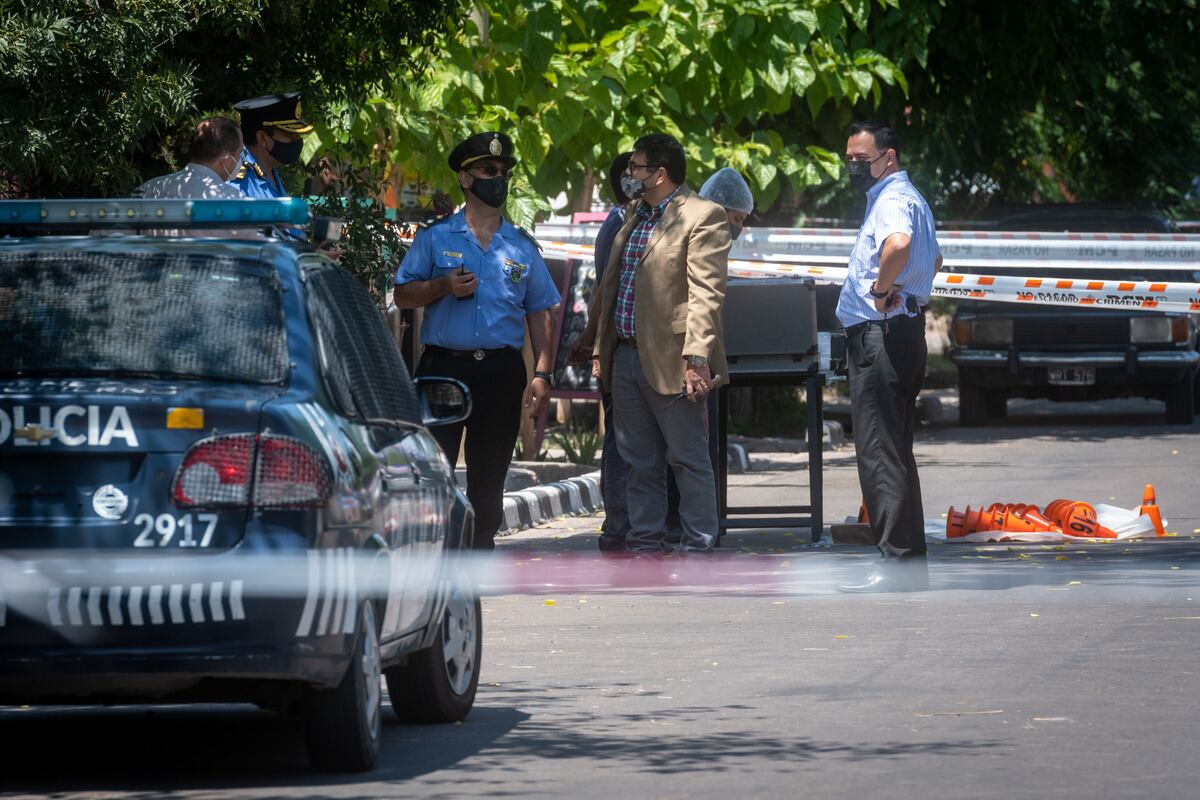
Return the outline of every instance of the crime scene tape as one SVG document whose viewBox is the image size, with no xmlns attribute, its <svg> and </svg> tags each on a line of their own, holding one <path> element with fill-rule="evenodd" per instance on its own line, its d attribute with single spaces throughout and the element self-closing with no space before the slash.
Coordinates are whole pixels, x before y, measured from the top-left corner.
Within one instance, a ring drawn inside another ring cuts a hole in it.
<svg viewBox="0 0 1200 800">
<path fill-rule="evenodd" d="M 1037 266 L 1047 268 L 1128 270 L 1132 268 L 1200 272 L 1200 236 L 1179 234 L 1081 234 L 1065 233 L 948 231 L 937 234 L 947 268 L 994 268 L 1029 267 L 1029 260 L 1038 260 Z M 857 232 L 843 230 L 768 228 L 746 228 L 731 250 L 730 258 L 753 260 L 795 260 L 801 263 L 844 263 L 851 253 Z M 596 226 L 573 225 L 563 226 L 542 225 L 537 228 L 538 234 L 561 246 L 587 245 L 594 241 Z"/>
<path fill-rule="evenodd" d="M 1066 306 L 1084 306 L 1195 313 L 1200 313 L 1200 283 L 1103 280 L 950 273 L 943 271 L 934 278 L 933 295 L 961 299 Z M 734 277 L 776 277 L 807 276 L 824 282 L 839 283 L 844 281 L 848 271 L 845 267 L 740 259 L 730 259 L 729 274 Z M 543 257 L 587 261 L 593 259 L 590 245 L 562 242 L 545 242 L 543 246 Z"/>
<path fill-rule="evenodd" d="M 981 275 L 940 272 L 934 279 L 932 295 L 950 298 L 1063 306 L 1086 306 L 1144 310 L 1200 313 L 1200 285 L 1179 283 L 1104 281 L 1081 279 L 1038 278 L 1007 275 Z M 798 265 L 739 260 L 730 260 L 729 275 L 736 277 L 760 277 L 807 276 L 823 281 L 838 283 L 844 281 L 848 271 L 846 267 L 833 267 Z"/>
</svg>

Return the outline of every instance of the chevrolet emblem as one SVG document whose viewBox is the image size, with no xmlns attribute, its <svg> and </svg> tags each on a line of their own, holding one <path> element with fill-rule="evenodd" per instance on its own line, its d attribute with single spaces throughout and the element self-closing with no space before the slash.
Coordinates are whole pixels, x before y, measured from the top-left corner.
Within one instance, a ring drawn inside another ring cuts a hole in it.
<svg viewBox="0 0 1200 800">
<path fill-rule="evenodd" d="M 50 428 L 43 428 L 39 425 L 31 424 L 18 429 L 13 432 L 13 439 L 19 438 L 38 443 L 53 438 L 58 434 L 57 430 Z"/>
</svg>

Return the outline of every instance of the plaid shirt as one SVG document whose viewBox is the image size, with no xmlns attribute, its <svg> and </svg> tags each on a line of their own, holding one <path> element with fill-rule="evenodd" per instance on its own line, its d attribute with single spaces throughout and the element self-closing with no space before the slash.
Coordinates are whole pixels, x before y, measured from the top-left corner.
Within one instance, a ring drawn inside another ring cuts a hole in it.
<svg viewBox="0 0 1200 800">
<path fill-rule="evenodd" d="M 625 245 L 622 255 L 620 279 L 614 314 L 618 338 L 633 339 L 636 333 L 635 324 L 636 313 L 635 296 L 636 270 L 648 246 L 654 231 L 668 204 L 678 191 L 678 188 L 652 209 L 643 202 L 637 206 L 636 212 L 638 221 L 633 228 Z"/>
</svg>

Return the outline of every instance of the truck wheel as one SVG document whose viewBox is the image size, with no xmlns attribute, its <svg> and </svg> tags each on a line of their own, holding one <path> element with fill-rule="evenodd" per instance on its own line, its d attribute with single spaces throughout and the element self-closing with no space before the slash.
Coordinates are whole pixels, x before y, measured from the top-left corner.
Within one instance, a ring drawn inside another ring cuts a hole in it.
<svg viewBox="0 0 1200 800">
<path fill-rule="evenodd" d="M 481 602 L 476 592 L 461 578 L 452 585 L 436 639 L 432 646 L 412 654 L 405 665 L 388 669 L 385 674 L 391 704 L 398 717 L 407 722 L 443 723 L 460 721 L 468 715 L 473 705 L 478 685 L 482 650 L 482 625 Z"/>
<path fill-rule="evenodd" d="M 1193 422 L 1195 411 L 1195 381 L 1189 376 L 1179 380 L 1169 389 L 1166 399 L 1166 420 L 1167 424 L 1189 425 Z"/>
<path fill-rule="evenodd" d="M 985 425 L 987 420 L 988 400 L 987 393 L 983 387 L 969 383 L 964 380 L 960 379 L 959 386 L 959 417 L 961 426 L 977 427 Z"/>
<path fill-rule="evenodd" d="M 348 668 L 340 684 L 334 689 L 312 689 L 308 692 L 305 722 L 310 763 L 318 770 L 333 772 L 361 772 L 373 768 L 380 748 L 381 732 L 381 665 L 378 633 L 373 606 L 370 602 L 364 602 L 359 609 L 359 628 Z"/>
<path fill-rule="evenodd" d="M 988 393 L 985 400 L 987 417 L 992 418 L 1004 418 L 1007 414 L 1007 396 L 1003 394 L 996 394 Z"/>
</svg>

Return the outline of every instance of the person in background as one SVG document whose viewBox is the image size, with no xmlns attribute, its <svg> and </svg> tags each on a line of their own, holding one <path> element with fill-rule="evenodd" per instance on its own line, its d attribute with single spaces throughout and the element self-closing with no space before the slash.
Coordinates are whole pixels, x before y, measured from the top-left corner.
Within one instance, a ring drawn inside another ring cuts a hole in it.
<svg viewBox="0 0 1200 800">
<path fill-rule="evenodd" d="M 243 140 L 237 124 L 228 118 L 216 116 L 204 119 L 196 126 L 188 152 L 189 162 L 177 172 L 150 179 L 135 189 L 133 196 L 148 199 L 226 199 L 245 200 L 246 196 L 234 186 L 226 182 L 237 168 L 243 147 Z M 147 229 L 145 235 L 178 237 L 182 236 L 226 238 L 259 238 L 259 233 L 252 229 Z"/>
<path fill-rule="evenodd" d="M 707 179 L 698 192 L 699 196 L 716 203 L 724 208 L 728 217 L 731 239 L 735 240 L 739 237 L 747 218 L 754 211 L 754 198 L 746 180 L 736 171 L 728 166 L 720 169 Z"/>
<path fill-rule="evenodd" d="M 466 422 L 436 427 L 432 432 L 453 467 L 457 462 L 464 429 L 468 496 L 475 512 L 474 548 L 490 551 L 503 520 L 503 493 L 520 426 L 523 394 L 529 395 L 524 406 L 534 418 L 548 407 L 552 378 L 550 343 L 555 326 L 551 309 L 562 301 L 532 236 L 504 219 L 501 211 L 508 197 L 510 171 L 516 162 L 510 137 L 500 132 L 489 132 L 473 135 L 454 148 L 448 159 L 467 201 L 462 211 L 420 226 L 395 276 L 394 300 L 398 309 L 425 308 L 420 340 L 425 347 L 415 375 L 446 376 L 462 381 L 471 393 L 472 411 Z M 522 349 L 527 328 L 536 368 L 528 383 Z"/>
<path fill-rule="evenodd" d="M 206 118 L 196 125 L 188 151 L 189 162 L 177 172 L 154 178 L 140 185 L 134 192 L 134 196 L 152 199 L 175 198 L 206 199 L 245 199 L 245 194 L 227 182 L 238 168 L 244 140 L 237 125 L 232 119 L 217 116 Z"/>
<path fill-rule="evenodd" d="M 313 126 L 302 120 L 300 94 L 295 92 L 253 98 L 239 102 L 234 107 L 240 114 L 242 135 L 245 143 L 240 164 L 230 181 L 248 197 L 265 199 L 289 197 L 279 172 L 280 167 L 293 165 L 299 160 L 303 145 L 303 136 L 313 130 Z"/>
<path fill-rule="evenodd" d="M 605 512 L 599 539 L 599 549 L 603 552 L 624 552 L 629 525 L 626 497 L 626 482 L 627 468 L 618 450 L 615 439 L 615 423 L 611 394 L 605 390 L 602 394 L 605 429 L 601 460 L 601 491 Z M 630 200 L 621 187 L 621 177 L 628 165 L 632 152 L 624 152 L 615 157 L 608 170 L 609 185 L 616 203 L 602 224 L 594 242 L 594 257 L 595 275 L 591 300 L 589 304 L 587 326 L 572 350 L 572 362 L 590 362 L 598 321 L 598 306 L 599 290 L 611 252 L 613 241 L 625 221 L 626 206 Z"/>
</svg>

